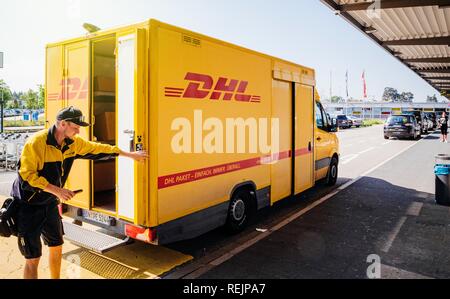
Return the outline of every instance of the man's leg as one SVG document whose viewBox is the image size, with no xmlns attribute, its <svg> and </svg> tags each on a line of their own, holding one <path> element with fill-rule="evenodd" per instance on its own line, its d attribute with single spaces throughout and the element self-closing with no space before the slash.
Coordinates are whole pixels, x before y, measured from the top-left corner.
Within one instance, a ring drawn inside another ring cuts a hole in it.
<svg viewBox="0 0 450 299">
<path fill-rule="evenodd" d="M 32 259 L 26 259 L 26 261 L 24 271 L 24 276 L 23 274 L 24 279 L 37 279 L 38 277 L 38 267 L 40 259 L 41 258 L 36 258 Z"/>
<path fill-rule="evenodd" d="M 58 246 L 52 247 L 49 247 L 49 264 L 51 276 L 51 279 L 60 279 L 61 262 L 62 258 L 62 245 Z"/>
</svg>

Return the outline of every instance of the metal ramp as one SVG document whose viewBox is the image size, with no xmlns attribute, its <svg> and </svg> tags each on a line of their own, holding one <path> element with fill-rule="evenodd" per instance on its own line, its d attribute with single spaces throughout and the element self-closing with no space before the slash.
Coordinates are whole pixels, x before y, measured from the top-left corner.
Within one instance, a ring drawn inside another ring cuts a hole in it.
<svg viewBox="0 0 450 299">
<path fill-rule="evenodd" d="M 66 221 L 62 221 L 64 228 L 64 237 L 71 242 L 82 247 L 93 251 L 101 254 L 105 252 L 126 244 L 128 242 L 129 238 L 122 239 L 107 235 L 96 231 L 81 227 L 81 226 Z"/>
</svg>

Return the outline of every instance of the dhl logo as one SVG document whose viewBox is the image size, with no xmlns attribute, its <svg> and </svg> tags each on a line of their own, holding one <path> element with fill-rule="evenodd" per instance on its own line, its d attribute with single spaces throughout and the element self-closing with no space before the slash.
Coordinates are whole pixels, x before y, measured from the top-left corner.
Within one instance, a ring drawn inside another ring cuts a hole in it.
<svg viewBox="0 0 450 299">
<path fill-rule="evenodd" d="M 243 81 L 221 77 L 219 78 L 214 87 L 214 80 L 211 76 L 207 75 L 188 72 L 185 77 L 185 81 L 191 81 L 186 89 L 181 88 L 165 87 L 165 97 L 196 99 L 203 99 L 208 98 L 211 100 L 220 100 L 229 101 L 233 100 L 241 102 L 246 102 L 261 103 L 261 97 L 259 96 L 245 94 L 248 85 L 248 81 Z"/>
<path fill-rule="evenodd" d="M 87 99 L 88 93 L 88 82 L 87 78 L 82 85 L 80 78 L 67 78 L 60 81 L 61 91 L 58 93 L 47 93 L 47 100 L 52 101 L 60 100 L 67 99 L 65 100 L 83 99 Z"/>
</svg>

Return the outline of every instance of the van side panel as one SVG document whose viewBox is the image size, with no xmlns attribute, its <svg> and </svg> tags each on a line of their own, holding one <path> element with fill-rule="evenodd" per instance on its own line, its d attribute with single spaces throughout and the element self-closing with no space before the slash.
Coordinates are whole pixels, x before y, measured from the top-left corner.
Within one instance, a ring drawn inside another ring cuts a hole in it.
<svg viewBox="0 0 450 299">
<path fill-rule="evenodd" d="M 234 186 L 244 181 L 252 181 L 259 190 L 270 185 L 270 165 L 259 165 L 262 154 L 257 146 L 255 153 L 238 153 L 238 138 L 227 138 L 227 119 L 246 122 L 244 142 L 245 152 L 249 150 L 249 139 L 254 138 L 250 131 L 258 136 L 259 119 L 271 120 L 271 62 L 268 58 L 221 44 L 205 38 L 203 39 L 190 33 L 161 26 L 157 29 L 158 59 L 157 71 L 158 85 L 157 97 L 158 133 L 158 215 L 160 224 L 215 206 L 228 201 Z M 238 135 L 232 122 L 228 131 Z M 233 148 L 227 148 L 232 141 L 236 141 Z"/>
</svg>

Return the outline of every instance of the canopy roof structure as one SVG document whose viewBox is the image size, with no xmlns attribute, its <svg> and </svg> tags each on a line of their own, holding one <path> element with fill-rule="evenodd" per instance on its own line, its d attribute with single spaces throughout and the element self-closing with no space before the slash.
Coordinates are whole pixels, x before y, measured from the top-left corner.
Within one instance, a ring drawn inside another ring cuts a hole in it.
<svg viewBox="0 0 450 299">
<path fill-rule="evenodd" d="M 349 22 L 425 80 L 443 95 L 450 99 L 450 0 L 320 0 L 326 5 L 339 15 Z"/>
</svg>

